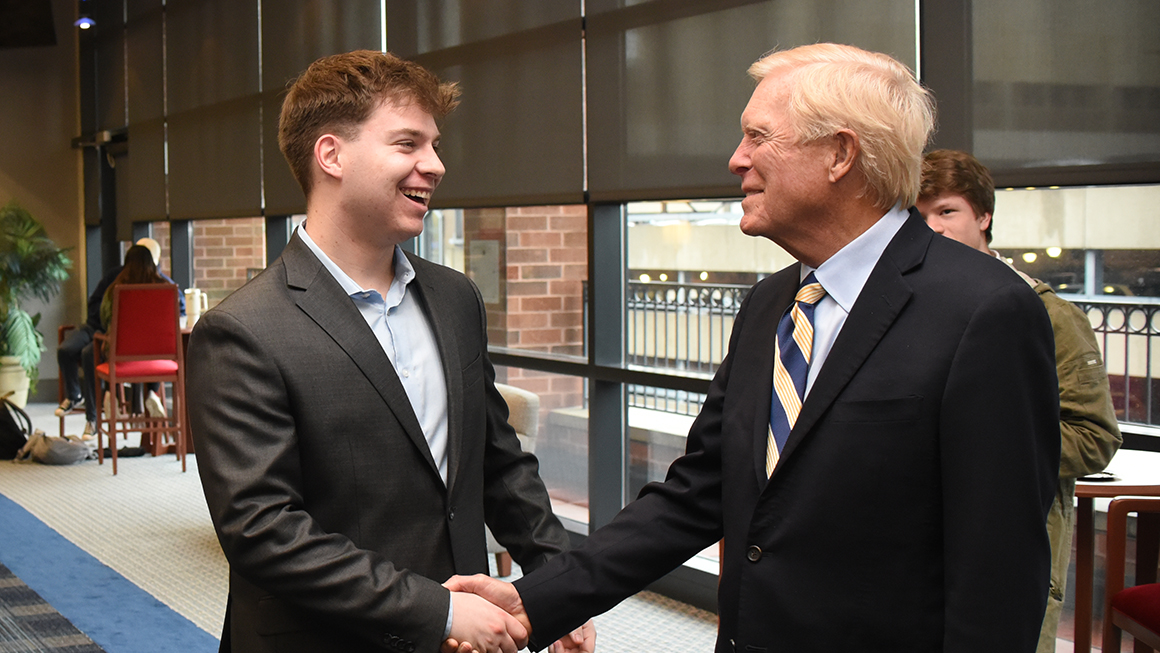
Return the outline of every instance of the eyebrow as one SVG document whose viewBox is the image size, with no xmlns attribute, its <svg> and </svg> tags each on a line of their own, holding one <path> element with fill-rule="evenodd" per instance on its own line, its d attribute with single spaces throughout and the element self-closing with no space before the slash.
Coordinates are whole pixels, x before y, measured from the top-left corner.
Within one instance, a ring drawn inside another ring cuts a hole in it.
<svg viewBox="0 0 1160 653">
<path fill-rule="evenodd" d="M 427 134 L 421 130 L 410 128 L 400 128 L 388 132 L 388 135 L 393 138 L 400 136 L 409 136 L 415 138 L 427 138 Z M 441 134 L 437 131 L 430 140 L 437 141 L 441 139 Z"/>
</svg>

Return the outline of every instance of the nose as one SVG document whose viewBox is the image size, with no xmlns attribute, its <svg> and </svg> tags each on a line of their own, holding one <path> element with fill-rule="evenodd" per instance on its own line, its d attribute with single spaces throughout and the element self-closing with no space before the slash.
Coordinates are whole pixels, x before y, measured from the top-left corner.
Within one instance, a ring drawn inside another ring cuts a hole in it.
<svg viewBox="0 0 1160 653">
<path fill-rule="evenodd" d="M 939 234 L 945 234 L 945 229 L 939 220 L 935 219 L 927 219 L 926 222 L 929 227 L 935 232 Z"/>
<path fill-rule="evenodd" d="M 744 137 L 730 158 L 728 163 L 730 172 L 739 176 L 744 176 L 751 166 L 751 162 L 749 154 L 749 147 Z"/>
<path fill-rule="evenodd" d="M 435 149 L 431 147 L 420 161 L 417 168 L 420 173 L 425 175 L 434 177 L 436 185 L 445 173 L 445 167 Z"/>
</svg>

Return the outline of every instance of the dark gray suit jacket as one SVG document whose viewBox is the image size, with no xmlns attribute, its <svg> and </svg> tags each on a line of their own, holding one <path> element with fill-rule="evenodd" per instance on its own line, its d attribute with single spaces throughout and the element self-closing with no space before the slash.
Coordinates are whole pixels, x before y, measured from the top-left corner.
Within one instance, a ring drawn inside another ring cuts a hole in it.
<svg viewBox="0 0 1160 653">
<path fill-rule="evenodd" d="M 533 456 L 523 452 L 506 420 L 507 408 L 494 386 L 494 370 L 487 357 L 484 307 L 476 287 L 459 272 L 410 256 L 417 277 L 407 290 L 416 293 L 433 329 L 441 354 L 448 390 L 449 483 L 443 484 L 405 392 L 381 346 L 349 297 L 296 234 L 276 263 L 202 317 L 191 335 L 188 360 L 189 413 L 206 500 L 231 570 L 229 633 L 235 651 L 437 651 L 444 633 L 450 595 L 438 584 L 453 574 L 488 573 L 484 521 L 524 568 L 534 569 L 567 546 L 567 534 L 553 514 Z"/>
<path fill-rule="evenodd" d="M 766 482 L 764 467 L 777 323 L 796 293 L 801 269 L 796 264 L 757 284 L 742 305 L 733 328 L 729 350 L 688 437 L 687 454 L 672 464 L 665 482 L 646 486 L 638 499 L 576 549 L 515 582 L 532 622 L 534 645 L 544 646 L 591 615 L 602 612 L 724 536 L 725 549 L 718 593 L 720 624 L 717 652 L 881 652 L 1030 653 L 1035 650 L 1047 595 L 1050 555 L 1044 519 L 1053 498 L 1059 459 L 1058 401 L 1051 327 L 1041 302 L 1025 282 L 1000 261 L 934 234 L 914 210 L 875 266 L 812 387 L 772 477 Z"/>
</svg>

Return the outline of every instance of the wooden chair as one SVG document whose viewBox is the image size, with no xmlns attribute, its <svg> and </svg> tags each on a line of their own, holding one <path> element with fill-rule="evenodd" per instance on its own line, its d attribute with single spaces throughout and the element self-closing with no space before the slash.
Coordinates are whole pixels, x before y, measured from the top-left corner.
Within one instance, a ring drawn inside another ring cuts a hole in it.
<svg viewBox="0 0 1160 653">
<path fill-rule="evenodd" d="M 98 433 L 98 461 L 104 463 L 103 438 L 108 434 L 113 473 L 117 473 L 117 431 L 140 431 L 143 441 L 151 437 L 158 444 L 167 436 L 174 437 L 178 457 L 186 471 L 186 431 L 184 385 L 184 355 L 179 324 L 179 289 L 174 284 L 121 284 L 114 286 L 112 317 L 107 334 L 96 334 L 94 350 L 97 380 L 104 381 L 107 387 L 98 384 L 96 390 Z M 160 396 L 165 403 L 165 383 L 172 384 L 174 402 L 168 418 L 154 418 L 142 413 L 135 413 L 126 407 L 122 394 L 123 383 L 161 383 Z M 113 392 L 112 411 L 105 410 L 105 396 L 106 392 Z"/>
<path fill-rule="evenodd" d="M 538 394 L 506 384 L 496 383 L 497 388 L 507 404 L 509 409 L 508 423 L 515 431 L 525 452 L 534 453 L 536 438 L 538 434 L 540 401 Z M 510 576 L 512 561 L 510 554 L 494 537 L 488 528 L 486 535 L 488 551 L 495 555 L 498 577 Z"/>
<path fill-rule="evenodd" d="M 84 414 L 85 410 L 83 406 L 78 408 L 74 406 L 71 411 L 59 417 L 60 436 L 64 438 L 65 432 L 65 421 L 67 416 L 75 414 Z M 75 325 L 62 325 L 58 327 L 58 348 L 63 343 L 68 332 L 77 328 Z M 58 373 L 58 405 L 65 400 L 64 378 Z M 90 383 L 90 379 L 82 379 L 81 383 Z"/>
<path fill-rule="evenodd" d="M 1114 499 L 1110 504 L 1107 521 L 1107 555 L 1104 609 L 1103 653 L 1118 653 L 1121 649 L 1121 631 L 1129 633 L 1136 640 L 1134 651 L 1160 650 L 1160 584 L 1155 581 L 1160 552 L 1160 498 L 1125 497 Z M 1137 512 L 1136 586 L 1124 588 L 1127 514 Z"/>
</svg>

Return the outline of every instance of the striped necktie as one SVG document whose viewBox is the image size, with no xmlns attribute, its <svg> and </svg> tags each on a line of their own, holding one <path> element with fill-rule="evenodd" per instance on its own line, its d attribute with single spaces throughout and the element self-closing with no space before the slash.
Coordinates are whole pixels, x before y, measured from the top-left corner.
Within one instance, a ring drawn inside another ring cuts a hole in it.
<svg viewBox="0 0 1160 653">
<path fill-rule="evenodd" d="M 780 320 L 777 331 L 776 344 L 779 355 L 775 357 L 775 364 L 766 460 L 766 476 L 771 475 L 800 412 L 804 396 L 813 343 L 813 317 L 815 306 L 827 293 L 811 272 L 803 282 L 796 295 L 792 306 Z"/>
</svg>

